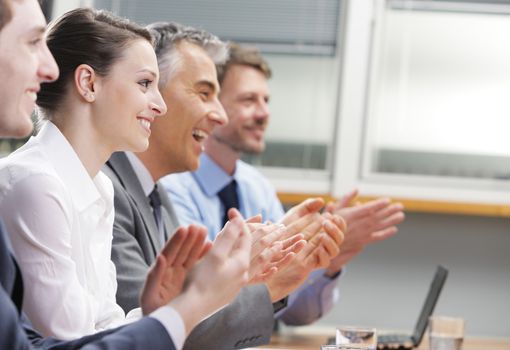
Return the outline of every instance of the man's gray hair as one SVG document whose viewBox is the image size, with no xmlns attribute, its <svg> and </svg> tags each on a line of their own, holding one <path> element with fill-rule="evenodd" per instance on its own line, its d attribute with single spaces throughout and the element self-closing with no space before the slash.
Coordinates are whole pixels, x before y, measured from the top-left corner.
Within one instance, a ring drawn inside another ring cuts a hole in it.
<svg viewBox="0 0 510 350">
<path fill-rule="evenodd" d="M 217 36 L 205 31 L 173 22 L 159 22 L 148 25 L 147 28 L 153 37 L 154 43 L 154 47 L 157 57 L 160 74 L 159 88 L 164 87 L 180 66 L 181 62 L 181 56 L 177 49 L 179 43 L 183 41 L 194 44 L 202 48 L 216 65 L 224 64 L 229 55 L 228 44 L 220 40 Z"/>
</svg>

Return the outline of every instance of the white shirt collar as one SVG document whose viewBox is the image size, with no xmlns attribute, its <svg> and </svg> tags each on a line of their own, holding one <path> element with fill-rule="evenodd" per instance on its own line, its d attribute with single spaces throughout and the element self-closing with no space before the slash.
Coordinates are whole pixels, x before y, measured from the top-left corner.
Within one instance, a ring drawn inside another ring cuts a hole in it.
<svg viewBox="0 0 510 350">
<path fill-rule="evenodd" d="M 141 185 L 145 195 L 148 196 L 154 190 L 155 183 L 150 173 L 143 163 L 134 153 L 130 152 L 125 152 L 126 155 Z"/>
<path fill-rule="evenodd" d="M 113 191 L 111 182 L 101 171 L 92 179 L 74 149 L 65 137 L 53 123 L 48 121 L 43 126 L 40 131 L 35 137 L 36 141 L 40 144 L 52 165 L 70 192 L 74 203 L 79 211 L 83 211 L 95 202 L 102 198 L 108 198 Z"/>
</svg>

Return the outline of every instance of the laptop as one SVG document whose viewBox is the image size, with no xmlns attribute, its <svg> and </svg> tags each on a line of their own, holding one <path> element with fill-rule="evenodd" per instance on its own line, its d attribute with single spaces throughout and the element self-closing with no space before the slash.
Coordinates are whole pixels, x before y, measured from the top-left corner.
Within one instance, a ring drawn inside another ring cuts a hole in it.
<svg viewBox="0 0 510 350">
<path fill-rule="evenodd" d="M 377 350 L 387 350 L 394 349 L 403 350 L 412 349 L 419 346 L 428 324 L 428 320 L 432 313 L 439 298 L 440 293 L 447 278 L 448 270 L 441 266 L 438 266 L 430 287 L 429 291 L 412 335 L 406 334 L 390 334 L 390 333 L 378 335 L 377 340 Z M 330 343 L 336 343 L 334 338 L 330 339 Z"/>
<path fill-rule="evenodd" d="M 378 336 L 378 344 L 377 348 L 380 350 L 395 349 L 411 349 L 419 346 L 420 344 L 428 324 L 428 320 L 432 313 L 439 298 L 440 293 L 446 280 L 448 272 L 444 267 L 438 266 L 433 280 L 430 286 L 429 291 L 412 335 L 407 334 L 383 334 Z"/>
</svg>

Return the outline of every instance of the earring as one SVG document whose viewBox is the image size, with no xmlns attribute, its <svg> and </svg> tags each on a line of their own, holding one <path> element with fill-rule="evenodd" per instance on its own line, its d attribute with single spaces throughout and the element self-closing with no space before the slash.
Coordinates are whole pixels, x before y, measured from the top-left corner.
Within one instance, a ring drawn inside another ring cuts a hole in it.
<svg viewBox="0 0 510 350">
<path fill-rule="evenodd" d="M 92 102 L 94 99 L 94 94 L 89 92 L 90 91 L 86 91 L 84 94 L 84 98 L 89 102 Z"/>
</svg>

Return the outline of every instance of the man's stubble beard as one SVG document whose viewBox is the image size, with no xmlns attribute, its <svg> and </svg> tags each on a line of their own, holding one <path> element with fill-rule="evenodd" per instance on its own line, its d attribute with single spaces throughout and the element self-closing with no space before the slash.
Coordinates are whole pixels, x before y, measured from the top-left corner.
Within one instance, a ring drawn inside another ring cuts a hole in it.
<svg viewBox="0 0 510 350">
<path fill-rule="evenodd" d="M 255 150 L 251 148 L 248 147 L 241 142 L 235 143 L 237 142 L 232 142 L 221 137 L 219 135 L 213 134 L 213 138 L 219 143 L 225 145 L 235 152 L 241 154 L 257 155 L 262 153 L 265 149 L 265 143 L 263 146 L 261 150 Z"/>
</svg>

